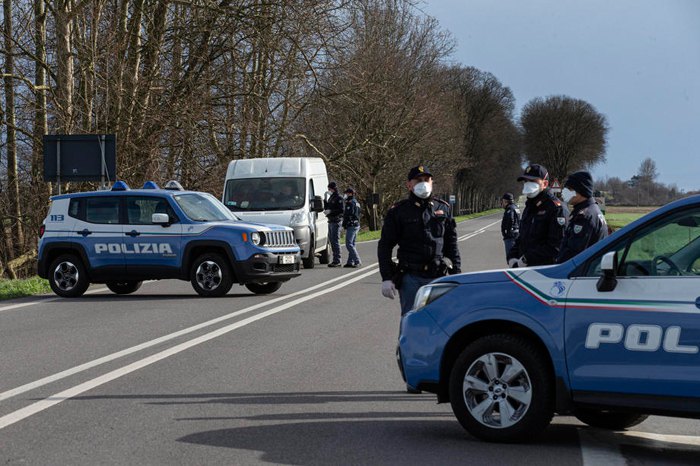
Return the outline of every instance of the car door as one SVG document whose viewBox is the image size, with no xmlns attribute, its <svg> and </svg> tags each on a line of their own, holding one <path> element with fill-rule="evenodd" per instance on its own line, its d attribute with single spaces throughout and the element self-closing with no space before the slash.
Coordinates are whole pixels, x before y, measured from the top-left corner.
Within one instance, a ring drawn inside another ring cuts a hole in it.
<svg viewBox="0 0 700 466">
<path fill-rule="evenodd" d="M 651 221 L 632 231 L 592 258 L 579 277 L 573 277 L 567 297 L 565 313 L 566 353 L 571 385 L 575 398 L 601 392 L 628 395 L 648 395 L 672 397 L 700 397 L 700 233 L 700 207 L 695 205 Z M 611 291 L 599 291 L 597 285 L 601 276 L 601 259 L 612 250 L 617 254 L 616 284 Z"/>
<path fill-rule="evenodd" d="M 72 232 L 73 241 L 82 246 L 86 253 L 89 261 L 90 274 L 93 278 L 100 273 L 110 274 L 108 273 L 123 274 L 125 270 L 124 255 L 122 250 L 123 226 L 121 222 L 121 196 L 96 196 L 92 197 L 77 198 L 73 206 L 76 217 Z"/>
<path fill-rule="evenodd" d="M 124 255 L 128 274 L 143 274 L 154 277 L 169 276 L 168 272 L 173 272 L 180 267 L 182 226 L 166 196 L 147 196 L 127 195 L 125 199 L 126 221 L 124 229 Z M 163 225 L 151 223 L 153 213 L 163 213 L 168 214 L 171 223 Z"/>
<path fill-rule="evenodd" d="M 313 222 L 316 241 L 316 249 L 325 249 L 328 239 L 328 221 L 325 214 L 314 212 L 311 208 L 311 202 L 316 196 L 316 186 L 312 177 L 309 181 L 308 193 L 309 199 L 309 209 L 310 221 Z"/>
</svg>

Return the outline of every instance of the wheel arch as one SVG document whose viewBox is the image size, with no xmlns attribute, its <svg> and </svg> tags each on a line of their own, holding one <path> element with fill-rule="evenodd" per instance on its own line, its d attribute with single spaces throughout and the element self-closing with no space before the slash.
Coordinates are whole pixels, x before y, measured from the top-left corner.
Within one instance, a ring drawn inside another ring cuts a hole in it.
<svg viewBox="0 0 700 466">
<path fill-rule="evenodd" d="M 234 265 L 236 260 L 235 255 L 229 244 L 223 241 L 207 240 L 195 241 L 190 242 L 185 246 L 183 254 L 183 261 L 181 269 L 181 279 L 185 280 L 189 280 L 190 268 L 197 257 L 205 253 L 215 253 L 222 254 L 228 261 L 233 276 L 234 282 L 238 282 Z"/>
<path fill-rule="evenodd" d="M 456 360 L 469 343 L 483 336 L 497 334 L 509 334 L 519 336 L 526 339 L 535 345 L 538 349 L 547 359 L 547 365 L 556 395 L 556 412 L 568 412 L 571 408 L 571 396 L 567 381 L 562 377 L 563 373 L 553 354 L 553 342 L 545 342 L 545 338 L 531 327 L 521 322 L 504 318 L 491 318 L 472 322 L 453 334 L 444 348 L 440 368 L 440 377 L 437 389 L 438 402 L 449 402 L 449 384 L 450 374 Z M 565 372 L 565 363 L 560 361 L 564 366 Z"/>
<path fill-rule="evenodd" d="M 49 267 L 53 261 L 61 255 L 68 254 L 77 255 L 82 262 L 86 273 L 89 279 L 90 277 L 90 263 L 87 254 L 82 245 L 71 242 L 56 242 L 45 246 L 42 256 L 43 256 L 38 262 L 38 267 L 37 274 L 42 278 L 48 279 L 49 273 Z"/>
</svg>

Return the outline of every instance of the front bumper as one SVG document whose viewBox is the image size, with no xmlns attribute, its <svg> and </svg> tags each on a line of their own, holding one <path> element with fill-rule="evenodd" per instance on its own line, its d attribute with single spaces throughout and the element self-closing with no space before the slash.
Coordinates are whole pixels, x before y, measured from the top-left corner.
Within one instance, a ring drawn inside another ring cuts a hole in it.
<svg viewBox="0 0 700 466">
<path fill-rule="evenodd" d="M 310 230 L 308 225 L 301 226 L 296 226 L 292 227 L 294 231 L 294 237 L 298 245 L 301 250 L 301 256 L 308 259 L 309 255 L 314 253 L 310 252 L 312 248 L 310 234 Z"/>
<path fill-rule="evenodd" d="M 234 263 L 234 269 L 237 280 L 240 284 L 251 283 L 258 283 L 281 282 L 289 280 L 300 275 L 301 254 L 297 253 L 256 253 L 248 259 L 244 261 L 238 261 Z M 284 264 L 279 261 L 281 256 L 293 256 L 293 263 Z"/>
<path fill-rule="evenodd" d="M 400 366 L 401 374 L 408 386 L 418 389 L 430 391 L 440 382 L 440 367 L 443 351 L 449 339 L 448 335 L 439 327 L 427 311 L 422 310 L 408 313 L 402 317 L 397 352 L 397 360 Z"/>
</svg>

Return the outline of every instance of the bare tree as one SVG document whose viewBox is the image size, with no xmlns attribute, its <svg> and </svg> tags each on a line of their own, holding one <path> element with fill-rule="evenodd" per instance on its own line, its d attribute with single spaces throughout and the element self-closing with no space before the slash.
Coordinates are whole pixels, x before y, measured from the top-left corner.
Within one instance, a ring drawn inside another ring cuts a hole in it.
<svg viewBox="0 0 700 466">
<path fill-rule="evenodd" d="M 606 138 L 608 127 L 605 116 L 601 114 L 588 102 L 566 96 L 553 96 L 546 98 L 536 98 L 527 103 L 522 110 L 521 123 L 523 130 L 524 152 L 530 163 L 541 163 L 547 167 L 551 176 L 561 179 L 572 172 L 591 167 L 600 162 L 605 161 Z"/>
</svg>

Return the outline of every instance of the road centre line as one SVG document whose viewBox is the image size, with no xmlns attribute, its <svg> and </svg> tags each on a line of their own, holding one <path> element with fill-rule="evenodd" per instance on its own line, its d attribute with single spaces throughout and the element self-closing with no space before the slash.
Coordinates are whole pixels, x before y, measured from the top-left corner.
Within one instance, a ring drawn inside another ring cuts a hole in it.
<svg viewBox="0 0 700 466">
<path fill-rule="evenodd" d="M 7 391 L 0 393 L 0 402 L 18 395 L 95 367 L 173 339 L 215 324 L 270 305 L 317 289 L 366 271 L 368 267 L 377 266 L 374 262 L 363 269 L 354 271 L 323 282 L 312 287 L 254 305 L 184 329 L 97 359 L 35 381 Z"/>
<path fill-rule="evenodd" d="M 486 230 L 492 226 L 500 223 L 500 219 L 499 221 L 494 222 L 474 232 L 466 234 L 458 238 L 458 241 L 463 241 L 471 238 L 485 232 Z"/>
<path fill-rule="evenodd" d="M 0 429 L 4 428 L 67 400 L 75 397 L 87 391 L 122 377 L 130 373 L 155 363 L 205 342 L 209 341 L 242 327 L 290 308 L 304 302 L 335 291 L 365 278 L 378 272 L 378 267 L 368 271 L 362 269 L 362 274 L 348 280 L 347 275 L 341 276 L 346 280 L 334 286 L 297 299 L 231 324 L 140 360 L 58 393 L 4 416 L 0 417 Z M 321 285 L 327 286 L 327 282 Z"/>
<path fill-rule="evenodd" d="M 60 297 L 53 297 L 49 298 L 23 303 L 19 303 L 17 304 L 0 307 L 0 312 L 2 312 L 33 305 L 52 302 L 64 299 Z M 100 287 L 86 292 L 83 294 L 93 294 L 106 291 L 109 289 L 105 287 Z"/>
</svg>

